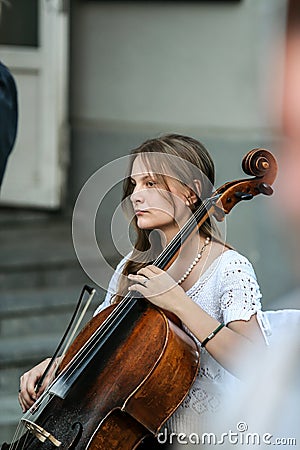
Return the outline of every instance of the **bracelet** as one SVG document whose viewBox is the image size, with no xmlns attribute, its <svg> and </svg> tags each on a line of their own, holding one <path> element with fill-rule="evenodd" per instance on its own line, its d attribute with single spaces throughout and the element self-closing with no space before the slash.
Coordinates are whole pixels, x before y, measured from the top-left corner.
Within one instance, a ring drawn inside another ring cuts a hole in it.
<svg viewBox="0 0 300 450">
<path fill-rule="evenodd" d="M 207 336 L 201 344 L 201 347 L 205 347 L 205 346 L 209 340 L 210 340 L 226 325 L 223 323 L 221 323 L 212 333 Z"/>
</svg>

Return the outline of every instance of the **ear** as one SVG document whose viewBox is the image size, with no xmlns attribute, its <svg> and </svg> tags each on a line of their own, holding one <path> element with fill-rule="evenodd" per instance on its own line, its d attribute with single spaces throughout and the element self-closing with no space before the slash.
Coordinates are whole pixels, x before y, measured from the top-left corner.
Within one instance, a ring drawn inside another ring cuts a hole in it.
<svg viewBox="0 0 300 450">
<path fill-rule="evenodd" d="M 194 183 L 195 188 L 196 186 L 196 193 L 199 198 L 201 197 L 202 190 L 202 186 L 200 180 L 198 179 L 194 179 L 193 181 Z"/>
<path fill-rule="evenodd" d="M 192 190 L 191 189 L 187 197 L 186 201 L 186 205 L 191 207 L 193 205 L 197 202 L 198 198 L 194 191 Z"/>
<path fill-rule="evenodd" d="M 193 180 L 195 188 L 196 189 L 191 189 L 190 187 L 189 192 L 187 198 L 186 204 L 189 206 L 191 206 L 195 204 L 198 200 L 198 199 L 201 195 L 201 182 L 198 180 Z"/>
</svg>

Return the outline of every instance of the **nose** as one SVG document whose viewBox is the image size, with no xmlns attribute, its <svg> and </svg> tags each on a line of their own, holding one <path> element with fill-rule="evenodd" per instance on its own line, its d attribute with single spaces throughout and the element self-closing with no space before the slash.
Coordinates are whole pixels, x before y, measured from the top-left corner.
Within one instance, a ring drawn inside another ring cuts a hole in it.
<svg viewBox="0 0 300 450">
<path fill-rule="evenodd" d="M 138 203 L 142 203 L 144 200 L 144 192 L 145 190 L 137 185 L 135 185 L 134 189 L 130 197 L 131 202 L 134 204 Z"/>
</svg>

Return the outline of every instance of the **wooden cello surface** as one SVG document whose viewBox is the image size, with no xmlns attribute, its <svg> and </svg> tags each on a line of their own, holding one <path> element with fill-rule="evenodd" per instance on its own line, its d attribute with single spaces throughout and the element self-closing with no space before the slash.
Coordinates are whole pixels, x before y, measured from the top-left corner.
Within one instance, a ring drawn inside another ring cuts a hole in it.
<svg viewBox="0 0 300 450">
<path fill-rule="evenodd" d="M 141 298 L 128 318 L 119 327 L 77 380 L 64 399 L 54 395 L 35 422 L 60 443 L 59 449 L 73 449 L 130 450 L 136 448 L 143 438 L 150 434 L 155 434 L 176 409 L 188 392 L 197 374 L 199 365 L 199 354 L 195 342 L 162 312 Z M 71 346 L 60 367 L 61 375 L 68 369 L 68 364 L 92 334 L 105 320 L 116 306 L 112 305 L 95 316 L 80 333 Z M 28 431 L 25 438 L 21 438 L 17 445 L 13 444 L 13 449 L 41 449 L 52 450 L 56 447 L 48 438 L 42 443 L 38 438 Z"/>
<path fill-rule="evenodd" d="M 163 312 L 142 298 L 135 298 L 128 294 L 121 302 L 105 309 L 90 321 L 77 337 L 62 360 L 57 377 L 37 402 L 21 420 L 28 431 L 11 445 L 3 444 L 2 450 L 51 450 L 55 448 L 79 450 L 85 449 L 114 450 L 135 450 L 146 435 L 155 435 L 180 404 L 189 391 L 199 370 L 199 353 L 194 340 Z M 240 201 L 253 199 L 258 194 L 269 195 L 273 192 L 271 186 L 276 177 L 277 165 L 275 158 L 269 151 L 259 148 L 248 152 L 243 161 L 243 170 L 254 178 L 238 180 L 226 183 L 217 190 L 213 196 L 205 200 L 194 213 L 192 219 L 187 222 L 154 262 L 157 267 L 166 270 L 175 258 L 186 240 L 212 213 L 220 222 Z"/>
</svg>

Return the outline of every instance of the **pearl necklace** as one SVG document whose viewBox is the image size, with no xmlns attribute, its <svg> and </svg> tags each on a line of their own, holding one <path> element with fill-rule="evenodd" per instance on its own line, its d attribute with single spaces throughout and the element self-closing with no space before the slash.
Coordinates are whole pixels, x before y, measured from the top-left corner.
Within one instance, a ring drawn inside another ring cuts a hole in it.
<svg viewBox="0 0 300 450">
<path fill-rule="evenodd" d="M 179 280 L 177 283 L 179 285 L 183 283 L 190 274 L 193 269 L 199 261 L 201 258 L 204 251 L 206 247 L 210 242 L 210 238 L 208 237 L 207 237 L 200 251 L 189 267 L 184 274 Z"/>
</svg>

